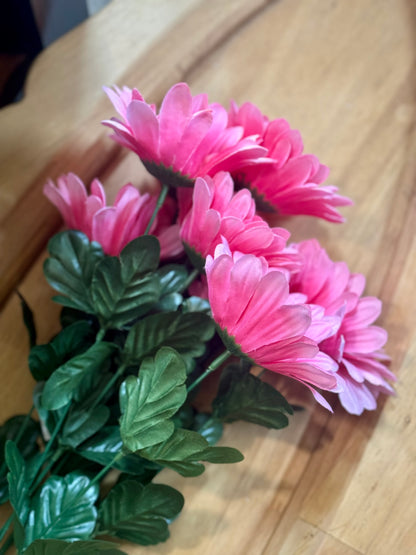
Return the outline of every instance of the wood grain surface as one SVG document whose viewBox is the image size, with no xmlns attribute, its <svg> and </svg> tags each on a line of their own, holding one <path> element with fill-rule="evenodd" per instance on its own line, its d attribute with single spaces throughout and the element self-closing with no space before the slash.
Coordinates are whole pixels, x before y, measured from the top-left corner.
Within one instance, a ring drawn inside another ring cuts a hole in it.
<svg viewBox="0 0 416 555">
<path fill-rule="evenodd" d="M 111 142 L 99 121 L 114 114 L 100 87 L 105 84 L 137 86 L 149 100 L 158 103 L 169 86 L 180 80 L 188 81 L 194 93 L 207 91 L 211 100 L 228 105 L 229 99 L 254 101 L 269 117 L 284 117 L 303 134 L 306 152 L 312 152 L 331 168 L 330 181 L 356 203 L 343 211 L 348 223 L 338 226 L 304 217 L 281 220 L 296 240 L 316 236 L 335 260 L 346 260 L 352 271 L 367 275 L 367 294 L 380 296 L 385 306 L 379 323 L 389 330 L 388 349 L 397 378 L 397 397 L 380 400 L 379 410 L 357 417 L 346 414 L 338 404 L 332 416 L 306 398 L 306 410 L 295 415 L 288 430 L 268 431 L 247 423 L 228 426 L 222 443 L 238 447 L 245 455 L 245 461 L 232 467 L 210 465 L 201 477 L 185 479 L 166 470 L 159 479 L 179 489 L 186 498 L 185 510 L 171 526 L 172 538 L 165 544 L 150 548 L 122 545 L 129 554 L 237 554 L 405 555 L 416 553 L 416 340 L 416 234 L 415 191 L 416 3 L 412 0 L 262 0 L 209 1 L 195 0 L 117 0 L 43 52 L 31 69 L 23 101 L 0 111 L 0 297 L 4 303 L 0 319 L 0 420 L 30 408 L 33 383 L 27 369 L 27 345 L 18 302 L 13 290 L 18 287 L 34 308 L 42 342 L 57 329 L 57 310 L 41 274 L 46 240 L 61 225 L 57 212 L 42 198 L 41 189 L 47 178 L 72 170 L 87 181 L 97 174 L 111 193 L 128 180 L 138 184 L 144 174 L 137 159 Z"/>
</svg>

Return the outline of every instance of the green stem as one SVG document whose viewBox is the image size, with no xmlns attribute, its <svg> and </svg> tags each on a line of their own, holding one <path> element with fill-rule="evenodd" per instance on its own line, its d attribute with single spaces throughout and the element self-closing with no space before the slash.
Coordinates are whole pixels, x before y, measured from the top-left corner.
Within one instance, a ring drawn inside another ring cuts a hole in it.
<svg viewBox="0 0 416 555">
<path fill-rule="evenodd" d="M 104 337 L 106 330 L 104 329 L 100 329 L 97 334 L 96 338 L 95 343 L 97 343 L 101 342 Z"/>
<path fill-rule="evenodd" d="M 150 231 L 150 229 L 160 209 L 164 202 L 169 188 L 168 185 L 163 184 L 162 187 L 161 191 L 159 196 L 154 210 L 150 220 L 146 228 L 144 235 L 148 235 Z"/>
<path fill-rule="evenodd" d="M 31 408 L 29 411 L 26 415 L 25 419 L 15 439 L 13 440 L 17 446 L 23 435 L 27 427 L 35 407 L 33 404 Z M 6 463 L 4 461 L 0 467 L 0 476 L 3 476 L 4 473 L 7 469 Z"/>
<path fill-rule="evenodd" d="M 60 431 L 68 413 L 71 405 L 68 404 L 57 423 L 54 429 L 50 439 L 46 445 L 44 452 L 42 454 L 42 458 L 36 473 L 37 474 L 40 469 L 43 465 L 47 458 L 54 442 L 59 432 Z M 36 475 L 32 483 L 35 482 L 35 486 L 32 486 L 30 490 L 30 496 L 36 488 L 39 482 L 39 479 L 36 479 Z M 43 471 L 41 475 L 43 478 Z"/>
<path fill-rule="evenodd" d="M 14 513 L 12 513 L 6 522 L 3 526 L 0 531 L 0 541 L 2 541 L 6 534 L 9 528 L 13 521 L 14 517 Z"/>
<path fill-rule="evenodd" d="M 100 481 L 103 476 L 112 469 L 113 465 L 124 456 L 122 452 L 119 452 L 110 463 L 103 468 L 93 479 L 90 483 L 88 487 L 89 487 L 93 484 Z"/>
<path fill-rule="evenodd" d="M 33 493 L 41 483 L 44 478 L 51 468 L 58 460 L 61 456 L 66 450 L 66 449 L 59 447 L 55 452 L 48 462 L 44 467 L 42 471 L 38 476 L 35 482 L 30 491 L 30 495 L 34 494 Z"/>
<path fill-rule="evenodd" d="M 12 545 L 14 541 L 13 538 L 13 534 L 11 534 L 7 539 L 3 546 L 1 547 L 0 551 L 0 555 L 4 555 Z"/>
<path fill-rule="evenodd" d="M 67 461 L 71 454 L 69 450 L 66 449 L 65 448 L 63 457 L 61 459 L 54 469 L 54 473 L 58 475 L 62 467 Z"/>
<path fill-rule="evenodd" d="M 197 277 L 199 274 L 198 268 L 197 270 L 195 267 L 189 275 L 186 281 L 182 287 L 181 290 L 181 292 L 185 291 L 189 286 Z"/>
<path fill-rule="evenodd" d="M 108 382 L 103 390 L 94 402 L 91 407 L 91 408 L 95 408 L 102 400 L 117 380 L 123 373 L 125 371 L 126 365 L 122 364 Z"/>
<path fill-rule="evenodd" d="M 202 381 L 210 374 L 214 371 L 220 366 L 233 354 L 226 350 L 221 354 L 216 358 L 215 358 L 205 371 L 205 372 L 198 377 L 188 388 L 188 393 L 191 391 Z"/>
</svg>

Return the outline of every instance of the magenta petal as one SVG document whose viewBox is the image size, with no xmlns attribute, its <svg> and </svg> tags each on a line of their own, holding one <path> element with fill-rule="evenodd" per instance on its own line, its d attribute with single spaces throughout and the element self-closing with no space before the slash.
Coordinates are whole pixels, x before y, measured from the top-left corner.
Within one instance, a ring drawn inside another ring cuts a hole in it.
<svg viewBox="0 0 416 555">
<path fill-rule="evenodd" d="M 374 297 L 364 297 L 359 300 L 355 310 L 349 314 L 346 323 L 348 330 L 359 329 L 367 326 L 373 323 L 377 319 L 381 312 L 382 305 L 380 300 Z"/>
<path fill-rule="evenodd" d="M 155 158 L 158 158 L 159 128 L 159 124 L 155 114 L 152 110 L 146 103 L 139 101 L 132 101 L 129 105 L 126 112 L 126 117 L 134 137 L 139 144 L 143 145 L 146 150 L 155 153 Z"/>
<path fill-rule="evenodd" d="M 185 128 L 191 118 L 192 110 L 192 97 L 188 86 L 184 83 L 178 83 L 171 88 L 164 97 L 159 114 L 159 127 L 160 131 L 159 140 L 159 154 L 165 165 L 169 167 L 173 161 Z"/>
<path fill-rule="evenodd" d="M 173 163 L 174 169 L 177 171 L 183 171 L 184 174 L 188 174 L 194 176 L 194 169 L 191 165 L 190 171 L 188 171 L 187 166 L 188 160 L 193 164 L 198 161 L 194 155 L 195 152 L 199 144 L 210 128 L 212 124 L 212 115 L 210 111 L 206 110 L 194 115 L 185 129 L 181 139 L 180 146 L 176 151 Z"/>
<path fill-rule="evenodd" d="M 384 329 L 377 326 L 371 326 L 367 328 L 356 330 L 349 330 L 345 337 L 345 351 L 353 353 L 371 353 L 383 347 L 387 340 L 387 333 Z"/>
</svg>

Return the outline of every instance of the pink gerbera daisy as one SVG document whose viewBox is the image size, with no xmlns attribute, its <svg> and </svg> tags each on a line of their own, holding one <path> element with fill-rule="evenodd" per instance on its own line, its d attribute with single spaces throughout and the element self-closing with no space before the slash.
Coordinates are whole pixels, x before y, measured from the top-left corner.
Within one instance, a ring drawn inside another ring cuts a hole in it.
<svg viewBox="0 0 416 555">
<path fill-rule="evenodd" d="M 338 194 L 335 186 L 320 186 L 328 176 L 329 170 L 313 155 L 304 155 L 302 139 L 298 131 L 291 129 L 287 121 L 283 119 L 268 120 L 257 107 L 250 103 L 245 103 L 240 108 L 233 102 L 229 114 L 229 124 L 233 126 L 238 125 L 243 126 L 247 134 L 255 133 L 261 137 L 260 144 L 267 149 L 267 158 L 272 159 L 274 163 L 264 164 L 254 170 L 250 168 L 245 168 L 236 174 L 236 179 L 245 187 L 249 187 L 255 196 L 260 210 L 269 211 L 276 211 L 282 214 L 302 214 L 316 216 L 332 222 L 341 222 L 345 219 L 337 212 L 337 207 L 351 204 L 351 200 Z"/>
<path fill-rule="evenodd" d="M 135 89 L 131 90 L 126 87 L 105 90 L 122 119 L 113 118 L 102 122 L 114 131 L 113 138 L 121 144 L 137 153 L 148 170 L 165 184 L 176 186 L 192 186 L 196 176 L 208 174 L 212 175 L 221 170 L 236 171 L 243 165 L 255 163 L 267 150 L 258 145 L 256 137 L 243 137 L 244 129 L 239 126 L 229 127 L 227 111 L 220 104 L 209 104 L 207 95 L 203 94 L 192 97 L 189 87 L 184 83 L 178 83 L 169 90 L 163 100 L 159 113 L 156 113 L 155 107 L 146 103 L 140 93 Z"/>
<path fill-rule="evenodd" d="M 203 266 L 207 254 L 213 255 L 215 248 L 224 237 L 232 251 L 263 256 L 271 267 L 293 270 L 297 268 L 298 262 L 297 251 L 286 247 L 286 242 L 290 235 L 288 231 L 282 228 L 270 228 L 268 224 L 255 213 L 256 209 L 255 202 L 249 190 L 244 189 L 234 194 L 234 186 L 230 173 L 220 172 L 213 177 L 197 178 L 193 192 L 193 202 L 181 226 L 181 237 L 191 254 L 191 258 L 195 259 L 195 254 L 200 258 L 199 265 Z"/>
<path fill-rule="evenodd" d="M 100 182 L 96 179 L 92 181 L 90 188 L 91 193 L 89 196 L 83 182 L 73 172 L 58 178 L 56 187 L 51 180 L 44 186 L 44 193 L 61 213 L 66 225 L 70 228 L 78 230 L 86 234 L 91 241 L 97 241 L 102 247 L 105 253 L 117 256 L 127 243 L 139 236 L 144 234 L 156 204 L 156 197 L 148 194 L 141 194 L 132 184 L 127 184 L 119 190 L 113 206 L 106 206 L 106 195 Z M 179 238 L 179 226 L 169 225 L 174 211 L 165 204 L 151 228 L 150 233 L 157 236 L 161 244 L 161 258 L 179 255 L 183 251 L 181 242 Z"/>
<path fill-rule="evenodd" d="M 346 264 L 342 262 L 333 262 L 315 239 L 303 242 L 296 246 L 302 261 L 301 270 L 291 278 L 291 290 L 303 292 L 309 301 L 323 306 L 327 315 L 337 314 L 343 319 L 336 333 L 319 344 L 319 348 L 339 363 L 338 375 L 342 390 L 339 394 L 341 402 L 345 409 L 352 414 L 360 414 L 365 410 L 372 410 L 376 408 L 378 393 L 394 394 L 394 390 L 387 381 L 396 379 L 385 364 L 389 359 L 382 350 L 387 340 L 387 332 L 380 327 L 372 325 L 381 313 L 381 301 L 374 297 L 362 297 L 365 285 L 365 277 L 360 274 L 351 274 Z"/>
<path fill-rule="evenodd" d="M 335 373 L 337 365 L 330 357 L 320 352 L 316 342 L 308 336 L 312 321 L 311 309 L 289 294 L 288 281 L 282 272 L 269 269 L 265 260 L 250 254 L 228 253 L 225 245 L 218 245 L 214 257 L 207 256 L 206 267 L 209 299 L 213 315 L 225 344 L 232 352 L 236 352 L 258 365 L 270 370 L 293 378 L 307 385 L 313 392 L 318 401 L 328 408 L 328 404 L 315 389 L 334 390 L 338 388 Z M 315 330 L 316 335 L 327 337 L 332 331 L 332 321 L 326 334 Z"/>
</svg>

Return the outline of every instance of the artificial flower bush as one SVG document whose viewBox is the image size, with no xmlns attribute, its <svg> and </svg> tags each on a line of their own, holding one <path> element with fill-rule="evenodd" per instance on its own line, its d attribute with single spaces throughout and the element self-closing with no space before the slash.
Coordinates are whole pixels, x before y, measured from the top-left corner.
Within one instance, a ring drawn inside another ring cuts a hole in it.
<svg viewBox="0 0 416 555">
<path fill-rule="evenodd" d="M 365 277 L 351 272 L 344 262 L 333 262 L 314 238 L 292 245 L 287 229 L 270 226 L 263 215 L 266 210 L 282 214 L 306 214 L 339 223 L 344 220 L 337 208 L 352 203 L 332 186 L 322 185 L 329 171 L 314 155 L 304 155 L 301 136 L 283 119 L 268 120 L 251 102 L 226 108 L 209 102 L 206 94 L 192 96 L 187 85 L 180 82 L 168 91 L 158 112 L 136 89 L 105 89 L 121 119 L 105 120 L 116 141 L 136 153 L 161 184 L 159 194 L 140 193 L 132 184 L 121 186 L 113 206 L 107 206 L 105 191 L 96 178 L 88 190 L 79 177 L 69 173 L 45 184 L 45 194 L 61 213 L 68 229 L 51 238 L 44 270 L 47 281 L 58 294 L 53 299 L 62 305 L 61 330 L 47 345 L 37 345 L 33 316 L 23 298 L 22 305 L 31 340 L 29 368 L 36 382 L 31 413 L 10 419 L 0 428 L 4 454 L 0 475 L 0 500 L 10 502 L 14 512 L 0 533 L 6 542 L 0 554 L 14 541 L 19 553 L 34 554 L 122 553 L 113 542 L 101 540 L 102 536 L 125 539 L 145 546 L 168 539 L 168 525 L 179 513 L 185 500 L 176 489 L 151 481 L 164 467 L 170 468 L 186 477 L 202 474 L 205 462 L 217 464 L 241 462 L 243 455 L 233 447 L 216 446 L 226 422 L 244 420 L 275 429 L 286 426 L 293 408 L 277 390 L 250 371 L 254 365 L 302 383 L 322 406 L 331 411 L 337 394 L 344 409 L 355 415 L 375 409 L 379 393 L 393 394 L 394 375 L 387 369 L 388 358 L 383 350 L 388 334 L 374 323 L 382 310 L 379 299 L 363 295 Z M 204 389 L 204 379 L 217 370 L 219 385 L 209 413 L 200 412 L 194 397 Z M 109 474 L 110 488 L 103 491 L 99 483 Z"/>
</svg>

